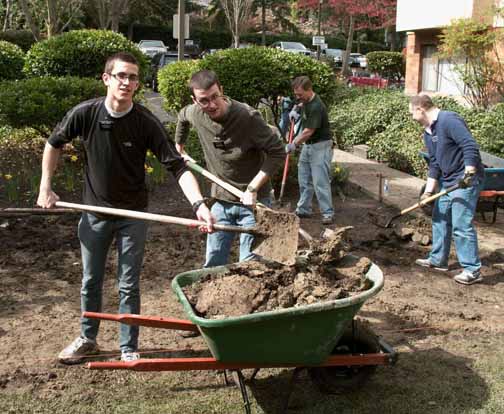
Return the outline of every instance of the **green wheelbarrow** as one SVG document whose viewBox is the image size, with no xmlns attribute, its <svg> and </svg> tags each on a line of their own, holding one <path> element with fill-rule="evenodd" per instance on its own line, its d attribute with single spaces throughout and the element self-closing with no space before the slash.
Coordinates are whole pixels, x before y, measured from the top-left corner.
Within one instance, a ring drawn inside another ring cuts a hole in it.
<svg viewBox="0 0 504 414">
<path fill-rule="evenodd" d="M 185 295 L 182 289 L 209 274 L 217 274 L 226 270 L 226 266 L 190 271 L 177 275 L 172 282 L 172 287 L 190 320 L 134 315 L 121 315 L 87 312 L 82 316 L 104 320 L 110 320 L 135 325 L 198 332 L 202 335 L 213 357 L 195 358 L 144 358 L 129 362 L 91 362 L 86 365 L 90 369 L 122 369 L 140 371 L 221 370 L 230 370 L 242 393 L 246 414 L 251 413 L 250 405 L 241 369 L 254 369 L 252 381 L 260 368 L 294 368 L 284 408 L 287 409 L 294 382 L 301 372 L 307 369 L 312 379 L 323 391 L 332 392 L 342 388 L 361 384 L 374 370 L 379 365 L 389 365 L 395 363 L 397 356 L 393 349 L 354 318 L 366 300 L 376 295 L 383 288 L 384 278 L 380 268 L 373 263 L 366 276 L 372 283 L 372 288 L 347 298 L 290 308 L 216 320 L 206 319 L 197 315 Z"/>
</svg>

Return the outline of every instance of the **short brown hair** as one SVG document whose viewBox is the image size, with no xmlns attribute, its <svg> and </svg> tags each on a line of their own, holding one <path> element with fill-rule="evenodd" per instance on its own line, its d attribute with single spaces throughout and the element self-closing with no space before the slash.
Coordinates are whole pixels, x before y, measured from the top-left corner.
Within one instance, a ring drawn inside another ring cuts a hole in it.
<svg viewBox="0 0 504 414">
<path fill-rule="evenodd" d="M 191 95 L 194 96 L 194 89 L 199 89 L 206 90 L 210 88 L 215 84 L 221 89 L 221 85 L 216 73 L 210 70 L 206 70 L 201 70 L 193 74 L 189 82 L 189 87 Z"/>
<path fill-rule="evenodd" d="M 302 89 L 306 91 L 311 89 L 313 88 L 312 83 L 309 77 L 307 76 L 299 76 L 292 80 L 291 85 L 293 89 L 297 88 L 302 87 Z"/>
<path fill-rule="evenodd" d="M 105 64 L 104 72 L 107 73 L 111 73 L 112 70 L 116 61 L 120 61 L 130 63 L 136 65 L 139 69 L 139 65 L 138 61 L 135 56 L 128 52 L 118 52 L 108 58 Z"/>
<path fill-rule="evenodd" d="M 411 104 L 416 107 L 419 107 L 425 110 L 429 110 L 435 106 L 430 96 L 423 94 L 419 95 L 413 96 L 410 99 Z"/>
</svg>

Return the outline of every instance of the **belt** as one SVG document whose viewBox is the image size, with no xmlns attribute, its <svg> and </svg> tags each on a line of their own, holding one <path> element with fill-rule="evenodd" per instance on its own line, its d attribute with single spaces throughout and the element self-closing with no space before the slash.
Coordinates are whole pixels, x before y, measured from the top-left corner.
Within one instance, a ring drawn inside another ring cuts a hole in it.
<svg viewBox="0 0 504 414">
<path fill-rule="evenodd" d="M 304 143 L 304 144 L 309 145 L 316 144 L 321 142 L 330 141 L 330 139 L 320 139 L 318 140 L 313 140 L 315 141 L 309 140 Z"/>
</svg>

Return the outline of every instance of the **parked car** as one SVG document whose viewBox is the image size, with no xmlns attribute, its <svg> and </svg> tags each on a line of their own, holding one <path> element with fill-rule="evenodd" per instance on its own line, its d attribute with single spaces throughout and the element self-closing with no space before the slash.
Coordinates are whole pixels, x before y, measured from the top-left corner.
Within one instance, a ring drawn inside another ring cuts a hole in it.
<svg viewBox="0 0 504 414">
<path fill-rule="evenodd" d="M 404 79 L 399 80 L 391 79 L 384 78 L 374 74 L 364 71 L 355 71 L 352 75 L 347 77 L 347 84 L 349 87 L 358 86 L 365 86 L 372 87 L 380 89 L 404 89 Z"/>
<path fill-rule="evenodd" d="M 190 57 L 194 59 L 199 58 L 202 52 L 199 42 L 193 42 L 192 44 L 188 44 L 184 45 L 184 54 L 186 54 L 187 53 Z M 178 44 L 177 46 L 177 51 L 178 49 Z"/>
<path fill-rule="evenodd" d="M 152 57 L 150 69 L 149 74 L 146 78 L 146 83 L 149 83 L 154 91 L 158 91 L 158 81 L 157 76 L 160 69 L 165 66 L 174 63 L 178 61 L 178 53 L 175 51 L 169 51 L 171 52 L 158 53 Z M 190 54 L 184 54 L 184 59 L 190 59 Z"/>
<path fill-rule="evenodd" d="M 291 42 L 279 41 L 274 43 L 270 46 L 290 53 L 301 54 L 307 56 L 311 56 L 312 52 L 311 50 L 305 47 L 302 43 L 298 42 Z"/>
<path fill-rule="evenodd" d="M 350 65 L 358 67 L 365 68 L 367 67 L 367 60 L 366 56 L 359 53 L 351 53 L 350 56 L 351 60 L 350 61 Z"/>
<path fill-rule="evenodd" d="M 160 40 L 141 40 L 138 45 L 138 46 L 143 53 L 150 57 L 152 57 L 158 53 L 160 53 L 167 52 L 169 48 Z"/>
<path fill-rule="evenodd" d="M 341 66 L 343 60 L 344 50 L 340 49 L 335 49 L 329 48 L 321 51 L 322 56 L 324 56 L 328 59 L 332 59 L 336 65 L 337 66 Z"/>
</svg>

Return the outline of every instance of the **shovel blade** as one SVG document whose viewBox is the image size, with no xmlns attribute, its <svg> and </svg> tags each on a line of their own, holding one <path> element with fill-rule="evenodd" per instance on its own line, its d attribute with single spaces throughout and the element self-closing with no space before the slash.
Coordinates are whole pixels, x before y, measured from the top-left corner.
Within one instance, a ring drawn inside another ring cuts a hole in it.
<svg viewBox="0 0 504 414">
<path fill-rule="evenodd" d="M 256 220 L 256 226 L 257 232 L 254 241 L 253 252 L 268 259 L 287 265 L 291 265 L 295 263 L 296 255 L 298 247 L 299 219 L 295 214 L 291 213 L 278 212 L 261 208 L 257 209 Z"/>
</svg>

